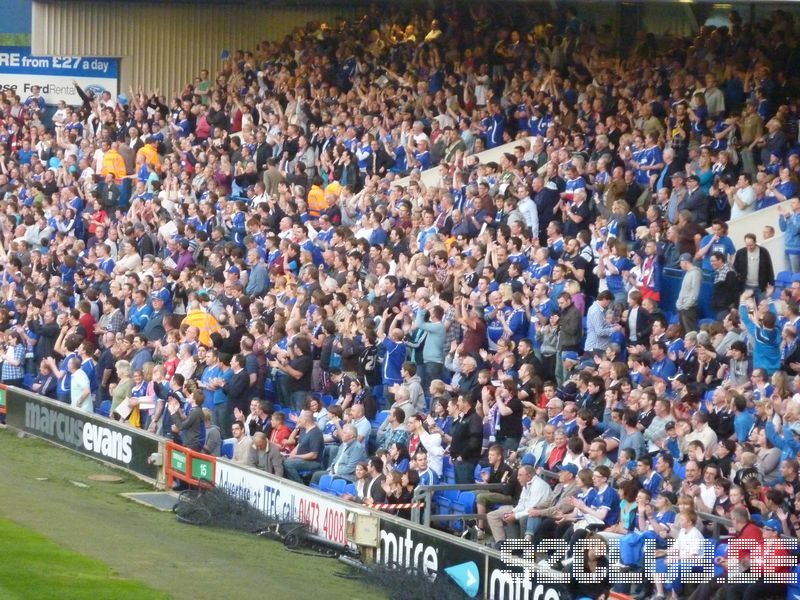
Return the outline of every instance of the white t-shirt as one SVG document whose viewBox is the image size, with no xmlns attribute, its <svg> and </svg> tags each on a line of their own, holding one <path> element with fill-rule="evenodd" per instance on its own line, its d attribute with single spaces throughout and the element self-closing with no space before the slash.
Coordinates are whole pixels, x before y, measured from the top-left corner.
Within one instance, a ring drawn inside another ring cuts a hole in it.
<svg viewBox="0 0 800 600">
<path fill-rule="evenodd" d="M 93 401 L 89 393 L 84 400 L 80 401 L 84 393 L 90 390 L 90 382 L 88 377 L 82 369 L 79 369 L 71 375 L 70 382 L 71 406 L 88 413 L 93 413 Z"/>
<path fill-rule="evenodd" d="M 682 528 L 677 536 L 675 544 L 671 550 L 678 553 L 679 558 L 683 559 L 687 559 L 698 556 L 702 553 L 702 550 L 705 540 L 701 532 L 695 526 L 692 529 L 688 530 Z"/>
<path fill-rule="evenodd" d="M 745 205 L 745 209 L 739 208 L 735 200 L 731 201 L 731 219 L 739 218 L 754 211 L 756 198 L 755 192 L 752 186 L 748 186 L 734 193 L 734 197 L 738 197 L 739 201 Z"/>
</svg>

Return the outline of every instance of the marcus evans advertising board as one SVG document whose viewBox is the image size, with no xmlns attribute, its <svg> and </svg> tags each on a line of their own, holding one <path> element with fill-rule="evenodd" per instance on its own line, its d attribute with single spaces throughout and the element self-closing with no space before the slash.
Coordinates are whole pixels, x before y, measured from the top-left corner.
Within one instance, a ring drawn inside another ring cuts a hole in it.
<svg viewBox="0 0 800 600">
<path fill-rule="evenodd" d="M 216 460 L 216 486 L 236 497 L 246 501 L 267 515 L 283 520 L 304 522 L 308 527 L 309 533 L 338 546 L 347 546 L 345 531 L 346 505 L 345 501 L 337 502 L 331 497 L 311 489 L 291 484 L 284 480 L 248 469 L 236 466 L 224 460 Z"/>
<path fill-rule="evenodd" d="M 115 58 L 32 56 L 28 47 L 0 47 L 0 90 L 9 90 L 15 92 L 23 102 L 32 94 L 32 86 L 38 85 L 47 104 L 54 105 L 60 100 L 64 100 L 68 105 L 79 106 L 83 103 L 75 88 L 73 80 L 77 82 L 85 92 L 92 91 L 96 96 L 105 91 L 109 92 L 115 101 L 118 93 L 119 61 Z"/>
<path fill-rule="evenodd" d="M 159 439 L 134 429 L 116 425 L 113 421 L 76 410 L 62 403 L 7 388 L 7 422 L 9 426 L 66 447 L 80 453 L 127 469 L 151 479 L 157 478 L 157 467 L 147 463 L 148 457 L 159 450 Z"/>
</svg>

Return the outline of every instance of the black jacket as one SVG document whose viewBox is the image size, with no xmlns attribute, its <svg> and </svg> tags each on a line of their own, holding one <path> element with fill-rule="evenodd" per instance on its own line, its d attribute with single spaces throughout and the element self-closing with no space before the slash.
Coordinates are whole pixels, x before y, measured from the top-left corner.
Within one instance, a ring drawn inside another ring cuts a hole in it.
<svg viewBox="0 0 800 600">
<path fill-rule="evenodd" d="M 712 294 L 712 307 L 716 310 L 724 310 L 736 306 L 739 298 L 740 290 L 740 286 L 739 279 L 735 271 L 731 269 L 722 281 L 714 283 Z"/>
<path fill-rule="evenodd" d="M 451 433 L 452 439 L 450 446 L 450 456 L 454 459 L 461 458 L 463 462 L 475 463 L 480 459 L 482 447 L 483 435 L 483 427 L 482 420 L 473 408 L 469 412 L 453 422 Z"/>
<path fill-rule="evenodd" d="M 652 327 L 652 318 L 649 312 L 643 308 L 639 306 L 636 317 L 636 339 L 638 344 L 649 346 Z M 626 335 L 630 337 L 628 318 L 624 318 L 622 323 L 626 330 Z M 602 416 L 598 419 L 602 421 Z"/>
<path fill-rule="evenodd" d="M 561 311 L 559 323 L 559 350 L 564 351 L 579 350 L 581 339 L 583 333 L 582 316 L 579 310 L 573 303 L 565 310 Z"/>
<path fill-rule="evenodd" d="M 40 337 L 34 347 L 34 353 L 37 363 L 46 357 L 55 355 L 54 349 L 56 341 L 60 333 L 60 328 L 55 321 L 48 324 L 38 321 L 30 321 L 31 330 Z"/>
<path fill-rule="evenodd" d="M 239 407 L 246 414 L 250 397 L 249 390 L 250 386 L 249 375 L 244 367 L 239 373 L 233 373 L 232 377 L 223 385 L 223 390 L 227 396 L 230 408 Z"/>
<path fill-rule="evenodd" d="M 185 432 L 184 446 L 194 450 L 202 450 L 203 440 L 201 438 L 201 427 L 205 421 L 201 407 L 194 407 L 185 418 L 180 410 L 171 416 L 171 422 L 176 425 L 180 430 Z"/>
<path fill-rule="evenodd" d="M 155 249 L 154 244 L 152 240 L 148 234 L 144 234 L 135 242 L 137 249 L 138 253 L 142 258 L 146 255 L 155 255 Z"/>
<path fill-rule="evenodd" d="M 603 394 L 589 395 L 588 391 L 586 396 L 582 398 L 579 398 L 578 405 L 578 409 L 585 409 L 591 412 L 594 417 L 599 421 L 603 420 L 605 408 L 605 400 Z"/>
<path fill-rule="evenodd" d="M 366 484 L 365 490 L 375 503 L 382 503 L 386 501 L 386 494 L 383 489 L 382 484 L 385 478 L 382 474 L 377 477 L 372 479 L 371 478 L 370 483 Z M 360 502 L 364 502 L 362 498 Z"/>
<path fill-rule="evenodd" d="M 692 192 L 688 192 L 683 202 L 680 207 L 681 210 L 688 210 L 692 212 L 694 217 L 694 222 L 702 225 L 708 222 L 708 214 L 709 204 L 708 197 L 703 193 L 702 188 L 698 188 Z"/>
<path fill-rule="evenodd" d="M 367 161 L 367 165 L 366 170 L 369 175 L 373 175 L 377 174 L 382 176 L 394 165 L 394 161 L 382 147 L 378 149 L 378 151 L 371 154 Z"/>
<path fill-rule="evenodd" d="M 770 254 L 765 248 L 759 246 L 758 286 L 760 290 L 764 291 L 768 285 L 774 284 L 774 272 Z M 747 248 L 741 248 L 736 253 L 734 258 L 733 267 L 737 274 L 741 285 L 744 286 L 747 278 L 748 266 L 748 252 Z"/>
</svg>

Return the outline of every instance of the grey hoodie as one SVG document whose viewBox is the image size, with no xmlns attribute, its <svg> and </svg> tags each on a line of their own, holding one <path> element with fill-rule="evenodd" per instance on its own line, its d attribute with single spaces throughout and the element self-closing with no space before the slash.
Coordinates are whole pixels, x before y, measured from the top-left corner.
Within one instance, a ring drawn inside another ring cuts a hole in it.
<svg viewBox="0 0 800 600">
<path fill-rule="evenodd" d="M 424 411 L 425 403 L 424 391 L 422 386 L 420 377 L 417 375 L 413 375 L 404 385 L 409 391 L 409 402 L 414 408 L 414 412 L 419 412 Z"/>
</svg>

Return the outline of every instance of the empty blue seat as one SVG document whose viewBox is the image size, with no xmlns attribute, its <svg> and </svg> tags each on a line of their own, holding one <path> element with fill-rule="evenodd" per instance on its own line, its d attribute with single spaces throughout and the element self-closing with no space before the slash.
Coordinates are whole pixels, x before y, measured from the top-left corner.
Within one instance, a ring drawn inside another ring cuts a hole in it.
<svg viewBox="0 0 800 600">
<path fill-rule="evenodd" d="M 790 287 L 793 279 L 794 274 L 790 271 L 783 271 L 776 274 L 775 280 L 775 286 L 781 288 Z"/>
<path fill-rule="evenodd" d="M 347 481 L 343 479 L 334 479 L 332 482 L 328 493 L 339 496 L 343 494 L 347 485 Z"/>
<path fill-rule="evenodd" d="M 227 459 L 232 459 L 234 454 L 235 442 L 236 441 L 232 438 L 222 441 L 222 456 L 229 458 Z"/>
<path fill-rule="evenodd" d="M 334 397 L 330 394 L 326 394 L 321 397 L 321 400 L 324 406 L 327 407 L 334 403 L 335 401 Z"/>
<path fill-rule="evenodd" d="M 460 491 L 456 490 L 444 490 L 446 491 L 436 492 L 433 496 L 433 502 L 441 508 L 445 508 L 449 510 L 458 500 Z"/>
<path fill-rule="evenodd" d="M 466 491 L 460 492 L 457 500 L 451 504 L 451 514 L 458 515 L 474 514 L 476 511 L 476 497 L 474 492 Z M 459 520 L 451 522 L 451 527 L 457 531 L 461 531 L 464 529 L 465 525 L 464 521 Z"/>
<path fill-rule="evenodd" d="M 370 422 L 374 427 L 380 427 L 389 416 L 389 410 L 383 410 L 378 413 L 377 414 L 375 419 Z"/>
<path fill-rule="evenodd" d="M 463 514 L 473 514 L 476 510 L 476 494 L 471 491 L 461 491 L 456 502 L 453 506 L 454 510 L 461 512 Z"/>
<path fill-rule="evenodd" d="M 474 472 L 474 478 L 475 482 L 480 483 L 484 482 L 483 481 L 481 477 L 481 472 L 484 468 L 481 464 L 477 464 L 475 469 Z"/>
<path fill-rule="evenodd" d="M 352 495 L 353 496 L 357 496 L 357 489 L 355 485 L 356 484 L 350 483 L 345 486 L 344 494 Z"/>
<path fill-rule="evenodd" d="M 318 489 L 321 491 L 326 492 L 329 490 L 333 480 L 333 476 L 329 474 L 324 474 L 319 481 L 317 485 L 312 483 L 310 487 Z"/>
<path fill-rule="evenodd" d="M 457 503 L 459 492 L 456 490 L 447 490 L 445 491 L 437 492 L 433 495 L 432 500 L 433 506 L 432 514 L 446 515 L 453 514 L 453 506 L 456 501 Z M 437 521 L 437 524 L 443 527 L 447 527 L 450 526 L 450 522 L 444 521 Z"/>
<path fill-rule="evenodd" d="M 101 402 L 100 406 L 97 411 L 100 416 L 108 417 L 110 413 L 111 405 L 111 400 L 106 400 Z"/>
<path fill-rule="evenodd" d="M 34 376 L 35 375 L 26 373 L 23 377 L 23 381 L 22 384 L 24 388 L 30 390 L 32 385 L 34 381 Z"/>
<path fill-rule="evenodd" d="M 455 483 L 455 470 L 448 456 L 443 459 L 443 466 L 442 477 L 445 483 Z"/>
<path fill-rule="evenodd" d="M 384 385 L 377 385 L 371 387 L 372 394 L 376 401 L 376 405 L 380 410 L 386 405 L 384 393 Z"/>
</svg>

